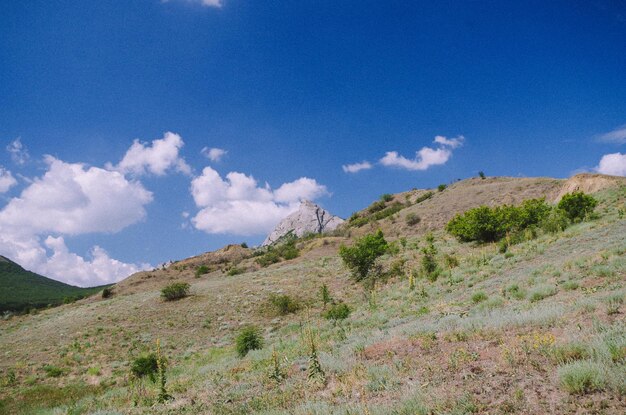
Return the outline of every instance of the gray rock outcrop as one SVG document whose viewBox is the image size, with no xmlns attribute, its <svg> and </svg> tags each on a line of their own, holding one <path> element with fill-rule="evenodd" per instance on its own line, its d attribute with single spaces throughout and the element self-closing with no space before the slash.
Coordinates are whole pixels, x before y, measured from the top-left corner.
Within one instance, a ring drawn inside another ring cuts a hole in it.
<svg viewBox="0 0 626 415">
<path fill-rule="evenodd" d="M 337 216 L 331 214 L 319 206 L 307 200 L 303 200 L 300 205 L 299 209 L 282 220 L 268 236 L 263 243 L 262 246 L 270 245 L 284 236 L 291 232 L 296 236 L 299 237 L 309 233 L 316 233 L 318 234 L 336 229 L 344 220 Z"/>
</svg>

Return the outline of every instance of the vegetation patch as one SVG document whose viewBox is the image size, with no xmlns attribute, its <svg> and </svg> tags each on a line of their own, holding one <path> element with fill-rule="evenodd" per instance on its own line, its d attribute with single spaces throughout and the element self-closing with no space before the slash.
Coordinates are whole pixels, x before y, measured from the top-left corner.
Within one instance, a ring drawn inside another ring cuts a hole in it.
<svg viewBox="0 0 626 415">
<path fill-rule="evenodd" d="M 161 297 L 167 301 L 172 301 L 176 300 L 181 299 L 189 295 L 190 284 L 182 282 L 177 282 L 168 285 L 161 290 Z"/>
</svg>

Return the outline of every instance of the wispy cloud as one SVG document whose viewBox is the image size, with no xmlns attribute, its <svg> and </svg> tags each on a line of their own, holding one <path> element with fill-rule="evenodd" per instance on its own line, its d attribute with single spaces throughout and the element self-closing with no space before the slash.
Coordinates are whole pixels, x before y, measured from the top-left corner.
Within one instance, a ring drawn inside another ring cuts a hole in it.
<svg viewBox="0 0 626 415">
<path fill-rule="evenodd" d="M 223 1 L 221 0 L 161 0 L 162 3 L 167 3 L 173 1 L 185 1 L 185 2 L 198 4 L 202 6 L 207 7 L 221 8 L 223 5 Z"/>
<path fill-rule="evenodd" d="M 623 126 L 618 127 L 611 131 L 598 136 L 598 140 L 604 142 L 614 143 L 621 144 L 626 144 L 626 125 L 621 125 Z"/>
<path fill-rule="evenodd" d="M 465 137 L 461 136 L 449 139 L 443 136 L 436 136 L 432 143 L 439 144 L 439 148 L 425 147 L 417 151 L 414 159 L 407 158 L 401 155 L 396 151 L 390 151 L 386 153 L 384 157 L 379 160 L 381 164 L 388 167 L 396 167 L 414 171 L 423 171 L 433 166 L 445 164 L 452 156 L 452 150 L 462 146 Z"/>
<path fill-rule="evenodd" d="M 28 161 L 30 157 L 27 148 L 23 145 L 21 141 L 21 137 L 18 137 L 5 148 L 10 154 L 13 162 L 19 165 L 24 165 Z"/>
<path fill-rule="evenodd" d="M 345 165 L 342 166 L 343 171 L 346 173 L 356 173 L 363 170 L 367 170 L 372 168 L 373 167 L 371 163 L 367 161 L 363 161 L 363 162 Z"/>
<path fill-rule="evenodd" d="M 228 153 L 226 150 L 218 148 L 211 148 L 205 147 L 201 150 L 201 154 L 202 154 L 210 160 L 214 162 L 218 162 Z"/>
</svg>

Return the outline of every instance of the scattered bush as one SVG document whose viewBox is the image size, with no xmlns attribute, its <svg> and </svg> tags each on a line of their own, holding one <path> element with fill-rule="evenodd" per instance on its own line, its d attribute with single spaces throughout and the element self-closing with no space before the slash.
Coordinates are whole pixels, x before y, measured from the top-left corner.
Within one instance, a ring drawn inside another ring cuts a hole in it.
<svg viewBox="0 0 626 415">
<path fill-rule="evenodd" d="M 583 220 L 591 214 L 599 202 L 593 197 L 582 192 L 572 192 L 564 195 L 558 204 L 557 207 L 565 212 L 566 216 L 573 222 L 578 222 Z"/>
<path fill-rule="evenodd" d="M 202 275 L 209 273 L 210 270 L 208 266 L 204 265 L 202 265 L 198 267 L 195 272 L 195 277 L 198 278 Z"/>
<path fill-rule="evenodd" d="M 295 313 L 301 308 L 300 301 L 287 295 L 271 294 L 268 301 L 272 308 L 274 309 L 275 313 L 282 316 Z"/>
<path fill-rule="evenodd" d="M 552 352 L 552 355 L 557 364 L 563 364 L 586 359 L 590 358 L 590 353 L 588 348 L 585 344 L 578 342 L 566 344 L 565 345 L 555 346 Z"/>
<path fill-rule="evenodd" d="M 393 200 L 393 195 L 391 194 L 384 194 L 380 196 L 380 200 L 384 202 L 391 202 L 389 201 Z"/>
<path fill-rule="evenodd" d="M 563 388 L 568 392 L 572 394 L 583 394 L 604 389 L 605 381 L 603 374 L 603 369 L 601 365 L 597 363 L 589 361 L 576 361 L 562 366 L 558 370 L 558 374 L 559 380 Z"/>
<path fill-rule="evenodd" d="M 63 369 L 53 365 L 45 365 L 43 368 L 46 373 L 47 376 L 50 377 L 56 378 L 62 376 L 65 372 Z"/>
<path fill-rule="evenodd" d="M 480 178 L 484 180 L 486 177 L 485 173 L 483 171 L 479 171 L 478 174 Z"/>
<path fill-rule="evenodd" d="M 386 205 L 385 201 L 381 200 L 380 200 L 371 204 L 367 209 L 369 213 L 373 213 L 378 212 L 384 209 L 385 209 Z"/>
<path fill-rule="evenodd" d="M 261 349 L 263 346 L 263 339 L 260 331 L 257 327 L 253 326 L 247 326 L 242 328 L 236 338 L 236 351 L 240 357 L 244 357 L 249 351 L 254 350 Z"/>
<path fill-rule="evenodd" d="M 429 192 L 426 192 L 417 198 L 416 199 L 415 204 L 418 204 L 426 200 L 430 199 L 433 195 L 434 193 L 431 191 L 427 191 Z"/>
<path fill-rule="evenodd" d="M 280 262 L 282 260 L 288 260 L 293 259 L 299 256 L 299 250 L 297 247 L 295 238 L 289 238 L 286 242 L 268 247 L 266 252 L 260 254 L 260 255 L 255 261 L 264 268 L 272 264 Z"/>
<path fill-rule="evenodd" d="M 243 242 L 239 245 L 243 248 L 247 248 L 246 249 L 248 248 L 248 244 L 245 242 Z"/>
<path fill-rule="evenodd" d="M 341 320 L 345 319 L 350 315 L 351 311 L 350 307 L 346 303 L 341 302 L 333 305 L 322 315 L 327 319 L 332 320 Z"/>
<path fill-rule="evenodd" d="M 479 291 L 475 293 L 471 296 L 472 302 L 476 303 L 476 304 L 484 301 L 488 298 L 487 294 L 482 291 Z"/>
<path fill-rule="evenodd" d="M 513 284 L 509 286 L 504 290 L 504 294 L 512 297 L 518 300 L 521 300 L 525 298 L 526 294 L 524 290 L 520 288 L 518 284 Z"/>
<path fill-rule="evenodd" d="M 421 222 L 421 218 L 415 213 L 408 213 L 406 217 L 406 221 L 407 225 L 412 226 L 419 224 Z"/>
<path fill-rule="evenodd" d="M 571 291 L 575 290 L 579 288 L 579 286 L 578 282 L 570 280 L 563 283 L 563 288 L 567 291 Z"/>
<path fill-rule="evenodd" d="M 545 232 L 552 233 L 556 233 L 560 232 L 564 230 L 569 226 L 570 222 L 565 212 L 561 209 L 555 208 L 546 216 L 540 224 L 540 226 Z"/>
<path fill-rule="evenodd" d="M 339 254 L 345 264 L 352 272 L 353 278 L 357 281 L 361 281 L 365 279 L 369 276 L 370 272 L 380 256 L 384 255 L 387 251 L 389 246 L 381 230 L 374 234 L 369 234 L 355 241 L 354 245 L 349 247 L 341 245 L 339 249 Z"/>
<path fill-rule="evenodd" d="M 459 261 L 457 257 L 451 254 L 445 254 L 444 257 L 444 264 L 445 264 L 447 268 L 451 269 L 455 268 L 459 266 Z"/>
<path fill-rule="evenodd" d="M 148 377 L 153 383 L 156 379 L 156 375 L 158 371 L 158 366 L 157 357 L 155 353 L 151 353 L 139 357 L 133 360 L 131 367 L 131 371 L 132 375 L 139 379 L 140 378 Z"/>
<path fill-rule="evenodd" d="M 437 189 L 439 192 L 443 192 L 447 187 L 447 185 L 445 184 L 442 184 L 438 185 Z"/>
<path fill-rule="evenodd" d="M 167 301 L 171 301 L 180 299 L 188 296 L 190 287 L 191 286 L 187 283 L 182 282 L 173 283 L 168 285 L 161 290 L 161 297 Z"/>
<path fill-rule="evenodd" d="M 105 299 L 112 297 L 113 293 L 113 289 L 111 287 L 107 287 L 102 290 L 102 298 Z"/>
<path fill-rule="evenodd" d="M 323 305 L 325 309 L 327 305 L 328 304 L 332 302 L 332 298 L 329 290 L 326 284 L 325 285 L 324 283 L 320 289 L 320 295 Z"/>
<path fill-rule="evenodd" d="M 245 273 L 245 269 L 243 268 L 233 267 L 229 269 L 227 273 L 227 276 L 233 276 Z"/>
<path fill-rule="evenodd" d="M 428 234 L 426 237 L 426 244 L 421 250 L 423 255 L 421 261 L 421 267 L 422 275 L 426 278 L 432 282 L 436 281 L 441 271 L 438 264 L 437 265 L 436 256 L 438 251 L 434 245 L 434 238 L 432 234 Z"/>
<path fill-rule="evenodd" d="M 540 301 L 548 297 L 553 296 L 557 293 L 556 287 L 551 285 L 541 285 L 531 290 L 529 297 L 530 302 L 535 302 Z"/>
</svg>

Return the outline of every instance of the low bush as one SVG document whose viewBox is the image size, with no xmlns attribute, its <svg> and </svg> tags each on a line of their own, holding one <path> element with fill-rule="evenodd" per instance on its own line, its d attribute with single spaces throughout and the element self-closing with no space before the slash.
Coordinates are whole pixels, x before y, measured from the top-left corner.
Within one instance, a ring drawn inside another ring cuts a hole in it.
<svg viewBox="0 0 626 415">
<path fill-rule="evenodd" d="M 410 226 L 414 226 L 420 223 L 421 222 L 421 218 L 415 213 L 408 213 L 406 217 L 406 224 Z"/>
<path fill-rule="evenodd" d="M 132 375 L 138 379 L 148 377 L 153 383 L 156 379 L 156 375 L 158 371 L 158 366 L 157 357 L 155 353 L 151 353 L 136 358 L 132 361 L 130 370 Z"/>
<path fill-rule="evenodd" d="M 433 195 L 434 194 L 432 191 L 428 191 L 416 198 L 415 204 L 418 204 L 426 200 L 430 199 Z"/>
<path fill-rule="evenodd" d="M 479 292 L 474 293 L 471 298 L 473 303 L 479 303 L 484 301 L 488 298 L 487 294 L 482 291 L 477 291 Z"/>
<path fill-rule="evenodd" d="M 65 372 L 62 368 L 52 365 L 45 365 L 43 368 L 46 373 L 47 377 L 52 377 L 54 378 L 62 376 Z"/>
<path fill-rule="evenodd" d="M 204 265 L 202 265 L 198 267 L 195 272 L 195 277 L 198 278 L 202 275 L 209 273 L 210 270 L 208 266 Z"/>
<path fill-rule="evenodd" d="M 590 357 L 590 353 L 589 349 L 585 344 L 578 342 L 574 342 L 568 344 L 555 346 L 552 351 L 552 355 L 557 364 L 561 364 L 570 363 L 576 361 L 588 359 Z"/>
<path fill-rule="evenodd" d="M 269 304 L 276 314 L 282 316 L 295 313 L 302 307 L 299 300 L 286 295 L 271 294 L 268 300 Z"/>
<path fill-rule="evenodd" d="M 232 267 L 226 272 L 227 276 L 233 276 L 245 273 L 245 269 L 244 268 Z"/>
<path fill-rule="evenodd" d="M 260 331 L 257 327 L 253 326 L 247 326 L 242 328 L 236 338 L 236 351 L 240 357 L 244 357 L 249 351 L 254 350 L 261 349 L 263 346 L 263 339 Z"/>
<path fill-rule="evenodd" d="M 584 394 L 604 389 L 606 382 L 604 378 L 604 371 L 601 365 L 597 363 L 589 361 L 577 361 L 561 366 L 558 370 L 558 376 L 561 386 L 568 392 L 572 394 Z"/>
<path fill-rule="evenodd" d="M 171 301 L 180 299 L 188 296 L 190 287 L 191 286 L 187 283 L 182 282 L 173 283 L 168 285 L 161 290 L 161 297 L 167 301 Z"/>
<path fill-rule="evenodd" d="M 350 307 L 346 304 L 342 302 L 334 304 L 326 311 L 322 314 L 326 319 L 333 320 L 341 320 L 345 319 L 350 316 L 351 311 Z"/>
<path fill-rule="evenodd" d="M 341 245 L 339 249 L 339 255 L 346 266 L 351 270 L 354 280 L 361 281 L 367 278 L 378 259 L 388 251 L 389 246 L 381 230 L 374 234 L 368 234 L 361 238 L 356 240 L 352 246 Z"/>
<path fill-rule="evenodd" d="M 280 262 L 283 260 L 288 260 L 293 259 L 299 256 L 299 250 L 297 247 L 295 238 L 291 238 L 285 242 L 273 246 L 269 246 L 266 252 L 262 253 L 257 257 L 256 262 L 263 267 L 266 267 L 272 264 Z"/>
<path fill-rule="evenodd" d="M 557 293 L 556 287 L 551 285 L 540 285 L 532 290 L 529 294 L 529 298 L 530 302 L 537 302 L 542 300 L 548 297 L 553 296 Z"/>
<path fill-rule="evenodd" d="M 438 185 L 437 189 L 439 192 L 443 192 L 447 187 L 447 185 L 445 184 L 442 184 Z"/>
<path fill-rule="evenodd" d="M 380 196 L 380 200 L 384 202 L 388 202 L 394 199 L 392 194 L 384 194 Z"/>
<path fill-rule="evenodd" d="M 102 298 L 105 299 L 112 297 L 113 293 L 113 289 L 111 287 L 107 287 L 102 290 Z"/>
</svg>

